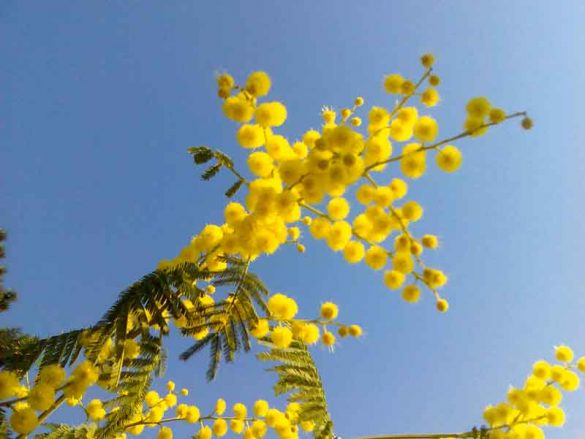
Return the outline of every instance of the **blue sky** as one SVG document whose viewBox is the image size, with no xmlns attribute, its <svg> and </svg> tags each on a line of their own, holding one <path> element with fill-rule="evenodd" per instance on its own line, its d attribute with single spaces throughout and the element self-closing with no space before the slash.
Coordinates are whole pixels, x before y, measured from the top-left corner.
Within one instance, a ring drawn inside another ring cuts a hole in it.
<svg viewBox="0 0 585 439">
<path fill-rule="evenodd" d="M 0 321 L 42 336 L 94 323 L 122 289 L 152 269 L 160 258 L 173 256 L 205 223 L 221 221 L 227 177 L 204 185 L 186 153 L 187 146 L 209 143 L 243 160 L 234 140 L 234 125 L 222 118 L 213 75 L 224 68 L 239 78 L 261 68 L 273 76 L 272 98 L 286 102 L 290 118 L 282 131 L 294 139 L 318 124 L 321 105 L 346 106 L 359 94 L 370 104 L 391 104 L 381 87 L 382 75 L 396 71 L 412 77 L 419 74 L 418 55 L 430 50 L 436 54 L 442 103 L 434 112 L 445 136 L 460 131 L 466 100 L 481 94 L 508 110 L 528 110 L 537 126 L 527 133 L 511 122 L 490 132 L 487 136 L 458 144 L 464 152 L 464 167 L 452 176 L 434 170 L 411 186 L 411 195 L 425 206 L 425 217 L 415 231 L 438 233 L 444 245 L 430 260 L 451 276 L 446 295 L 452 304 L 449 314 L 439 316 L 428 296 L 419 305 L 407 305 L 383 287 L 380 276 L 363 266 L 349 267 L 321 243 L 307 239 L 305 256 L 287 248 L 253 266 L 271 289 L 296 296 L 305 314 L 316 312 L 321 301 L 334 300 L 341 305 L 341 320 L 362 323 L 367 333 L 360 341 L 343 341 L 333 355 L 318 347 L 314 353 L 324 379 L 336 432 L 344 438 L 387 433 L 462 431 L 480 423 L 484 405 L 502 400 L 509 384 L 521 384 L 533 361 L 551 354 L 553 346 L 564 341 L 585 355 L 585 292 L 580 259 L 585 237 L 582 176 L 585 172 L 582 117 L 585 40 L 585 4 L 580 1 L 418 1 L 228 2 L 167 1 L 163 2 L 3 1 L 0 5 L 0 83 L 1 225 L 9 231 L 7 285 L 20 291 L 20 300 Z M 217 397 L 248 402 L 270 395 L 274 378 L 250 355 L 222 368 L 216 383 L 205 384 L 206 355 L 185 363 L 170 361 L 169 374 L 181 386 L 191 387 L 192 401 L 208 408 Z M 551 438 L 585 438 L 585 397 L 582 389 L 565 399 L 568 419 L 565 429 L 548 433 Z M 172 359 L 189 343 L 175 338 L 168 343 Z M 192 432 L 177 429 L 178 438 Z"/>
</svg>

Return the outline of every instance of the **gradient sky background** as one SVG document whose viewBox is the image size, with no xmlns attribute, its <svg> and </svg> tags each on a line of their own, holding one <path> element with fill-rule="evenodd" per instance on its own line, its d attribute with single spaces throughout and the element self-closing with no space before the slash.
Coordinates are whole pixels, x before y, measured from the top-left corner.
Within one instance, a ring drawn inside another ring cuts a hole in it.
<svg viewBox="0 0 585 439">
<path fill-rule="evenodd" d="M 153 269 L 160 258 L 171 257 L 206 223 L 221 221 L 228 176 L 203 184 L 185 149 L 191 145 L 210 144 L 243 159 L 234 139 L 235 125 L 222 118 L 213 73 L 226 69 L 242 80 L 253 70 L 264 69 L 273 75 L 272 98 L 287 102 L 290 118 L 282 131 L 293 138 L 318 125 L 321 105 L 346 106 L 359 94 L 370 104 L 392 104 L 381 88 L 382 75 L 396 71 L 414 77 L 420 75 L 419 54 L 435 52 L 443 100 L 434 113 L 445 136 L 460 132 L 466 99 L 482 94 L 509 111 L 527 109 L 537 124 L 532 132 L 523 131 L 515 121 L 493 130 L 485 137 L 459 143 L 465 158 L 461 171 L 450 176 L 434 170 L 411 186 L 411 196 L 426 206 L 425 217 L 414 230 L 439 234 L 444 245 L 430 260 L 449 274 L 450 313 L 440 316 L 428 294 L 418 305 L 408 305 L 383 287 L 380 274 L 362 266 L 350 267 L 321 243 L 307 238 L 305 256 L 288 247 L 253 265 L 272 291 L 283 291 L 298 297 L 303 314 L 311 315 L 328 298 L 341 304 L 341 320 L 362 323 L 368 333 L 360 340 L 343 340 L 333 356 L 320 346 L 313 351 L 323 376 L 336 433 L 344 438 L 387 433 L 464 431 L 480 423 L 483 406 L 502 400 L 509 384 L 521 384 L 534 360 L 551 357 L 553 345 L 565 342 L 585 355 L 585 290 L 582 261 L 585 236 L 582 177 L 585 172 L 583 138 L 585 3 L 581 1 L 360 1 L 296 2 L 96 1 L 5 1 L 0 2 L 0 81 L 1 225 L 9 231 L 7 284 L 21 293 L 10 313 L 0 315 L 0 325 L 19 325 L 29 332 L 44 336 L 94 323 L 127 285 Z M 170 360 L 168 376 L 191 389 L 190 399 L 207 411 L 217 397 L 249 403 L 270 395 L 274 378 L 251 354 L 221 368 L 217 381 L 205 384 L 206 354 L 186 363 Z M 568 420 L 565 429 L 549 431 L 550 438 L 585 438 L 585 390 L 565 398 Z M 190 343 L 176 337 L 167 344 L 173 359 Z M 175 437 L 186 437 L 193 429 L 181 428 Z"/>
</svg>

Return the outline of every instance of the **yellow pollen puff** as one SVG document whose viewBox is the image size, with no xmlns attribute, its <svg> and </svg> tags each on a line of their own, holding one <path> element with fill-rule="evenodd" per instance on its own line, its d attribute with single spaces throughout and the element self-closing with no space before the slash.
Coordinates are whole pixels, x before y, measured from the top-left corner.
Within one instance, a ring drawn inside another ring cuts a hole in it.
<svg viewBox="0 0 585 439">
<path fill-rule="evenodd" d="M 324 345 L 329 346 L 333 346 L 335 343 L 336 339 L 334 334 L 328 331 L 327 331 L 323 333 L 322 337 L 322 341 Z"/>
<path fill-rule="evenodd" d="M 405 274 L 399 271 L 395 270 L 389 270 L 384 273 L 384 283 L 386 287 L 392 290 L 396 290 L 402 286 L 406 278 Z"/>
<path fill-rule="evenodd" d="M 306 248 L 303 244 L 297 243 L 296 248 L 299 253 L 305 253 L 306 249 Z"/>
<path fill-rule="evenodd" d="M 10 418 L 10 424 L 12 428 L 15 432 L 19 434 L 26 435 L 33 431 L 38 425 L 39 421 L 37 416 L 33 409 L 29 407 L 24 407 L 14 411 Z"/>
<path fill-rule="evenodd" d="M 307 157 L 308 153 L 308 146 L 301 142 L 295 142 L 292 147 L 293 150 L 296 155 L 299 159 L 303 159 Z"/>
<path fill-rule="evenodd" d="M 378 129 L 388 125 L 390 121 L 390 115 L 386 109 L 381 107 L 373 106 L 368 115 L 368 121 L 370 126 L 374 129 Z"/>
<path fill-rule="evenodd" d="M 240 403 L 237 403 L 233 405 L 232 409 L 236 418 L 241 419 L 245 418 L 247 415 L 247 408 L 244 404 Z"/>
<path fill-rule="evenodd" d="M 440 85 L 441 80 L 439 76 L 437 75 L 430 75 L 429 78 L 429 83 L 430 85 L 435 87 L 439 85 Z"/>
<path fill-rule="evenodd" d="M 257 323 L 253 326 L 250 332 L 254 337 L 259 338 L 263 338 L 269 333 L 270 329 L 268 320 L 264 319 L 259 319 Z"/>
<path fill-rule="evenodd" d="M 408 190 L 408 186 L 406 182 L 404 180 L 397 178 L 393 178 L 389 186 L 393 192 L 395 200 L 396 199 L 400 199 L 407 195 Z"/>
<path fill-rule="evenodd" d="M 503 122 L 506 118 L 506 113 L 503 109 L 499 108 L 492 108 L 489 113 L 489 118 L 492 123 L 499 123 Z"/>
<path fill-rule="evenodd" d="M 476 97 L 469 100 L 466 106 L 466 110 L 469 116 L 476 118 L 482 118 L 488 115 L 491 108 L 491 105 L 489 101 L 486 97 Z"/>
<path fill-rule="evenodd" d="M 288 348 L 292 342 L 293 337 L 292 333 L 290 329 L 285 327 L 277 327 L 272 331 L 271 338 L 272 342 L 277 348 L 284 349 Z"/>
<path fill-rule="evenodd" d="M 343 108 L 341 111 L 341 115 L 343 120 L 347 120 L 352 113 L 351 109 L 347 108 Z"/>
<path fill-rule="evenodd" d="M 220 399 L 217 400 L 216 403 L 214 411 L 216 414 L 222 416 L 225 411 L 227 407 L 225 400 L 220 398 Z"/>
<path fill-rule="evenodd" d="M 321 137 L 321 135 L 318 131 L 314 130 L 310 130 L 306 132 L 305 133 L 302 139 L 303 143 L 312 148 L 315 146 L 315 142 Z"/>
<path fill-rule="evenodd" d="M 39 381 L 44 383 L 54 388 L 56 388 L 60 386 L 64 380 L 65 376 L 65 370 L 60 366 L 56 364 L 45 366 L 39 370 Z M 0 394 L 0 399 L 3 399 L 1 395 Z M 0 371 L 0 376 L 2 373 Z"/>
<path fill-rule="evenodd" d="M 405 80 L 400 74 L 392 74 L 385 76 L 383 84 L 385 91 L 391 94 L 400 94 L 402 86 Z"/>
<path fill-rule="evenodd" d="M 371 268 L 375 270 L 380 270 L 385 266 L 387 261 L 388 255 L 385 249 L 379 246 L 375 245 L 369 248 L 366 252 L 365 257 L 365 261 L 367 265 Z"/>
<path fill-rule="evenodd" d="M 418 286 L 411 284 L 412 285 L 408 285 L 403 289 L 402 293 L 402 297 L 406 302 L 411 303 L 415 303 L 419 301 L 421 292 Z"/>
<path fill-rule="evenodd" d="M 439 288 L 446 284 L 447 280 L 447 276 L 441 271 L 436 269 L 429 268 L 425 268 L 423 272 L 423 277 L 427 285 L 431 288 Z"/>
<path fill-rule="evenodd" d="M 439 150 L 436 156 L 436 162 L 438 167 L 442 170 L 446 172 L 455 172 L 461 166 L 462 160 L 462 156 L 460 150 L 454 146 L 449 145 Z"/>
<path fill-rule="evenodd" d="M 319 327 L 314 324 L 310 323 L 302 323 L 296 322 L 293 326 L 293 333 L 294 337 L 304 343 L 309 345 L 314 344 L 318 341 L 320 333 Z"/>
<path fill-rule="evenodd" d="M 267 401 L 263 400 L 257 400 L 254 404 L 253 409 L 254 415 L 257 417 L 265 417 L 269 409 L 269 405 Z"/>
<path fill-rule="evenodd" d="M 436 106 L 439 102 L 440 101 L 440 97 L 438 91 L 434 88 L 430 87 L 423 91 L 421 95 L 421 100 L 422 104 L 428 107 L 432 107 Z"/>
<path fill-rule="evenodd" d="M 340 326 L 338 329 L 338 335 L 343 338 L 349 335 L 349 328 L 346 326 Z"/>
<path fill-rule="evenodd" d="M 392 260 L 392 264 L 393 270 L 400 272 L 404 274 L 410 274 L 414 269 L 414 263 L 413 259 L 410 254 L 401 252 L 394 254 Z"/>
<path fill-rule="evenodd" d="M 364 98 L 359 96 L 355 98 L 354 103 L 355 106 L 358 107 L 362 106 L 364 103 Z"/>
<path fill-rule="evenodd" d="M 285 295 L 280 293 L 277 293 L 270 297 L 267 303 L 268 310 L 270 311 L 271 316 L 278 320 L 290 320 L 294 318 L 298 311 L 298 307 L 294 299 L 290 298 Z"/>
<path fill-rule="evenodd" d="M 182 396 L 188 396 L 189 392 L 190 391 L 186 388 L 182 388 L 180 392 Z"/>
<path fill-rule="evenodd" d="M 546 380 L 550 378 L 551 374 L 551 365 L 547 362 L 543 360 L 538 360 L 540 361 L 535 362 L 532 367 L 532 371 L 533 375 L 541 379 Z"/>
<path fill-rule="evenodd" d="M 286 107 L 282 103 L 278 102 L 267 102 L 269 103 L 264 103 L 258 106 L 254 112 L 254 116 L 258 124 L 263 127 L 274 127 L 281 126 L 286 120 L 287 116 L 287 112 Z"/>
<path fill-rule="evenodd" d="M 212 428 L 213 434 L 218 437 L 222 437 L 226 434 L 228 430 L 228 426 L 226 421 L 223 419 L 218 419 L 214 421 Z"/>
<path fill-rule="evenodd" d="M 295 241 L 299 239 L 300 235 L 300 229 L 297 227 L 292 227 L 288 229 L 288 236 L 289 236 L 291 240 Z"/>
<path fill-rule="evenodd" d="M 336 304 L 331 302 L 326 302 L 322 304 L 320 312 L 321 317 L 327 320 L 331 320 L 335 319 L 338 315 L 338 308 Z"/>
<path fill-rule="evenodd" d="M 355 264 L 360 262 L 364 258 L 365 254 L 365 249 L 364 245 L 360 242 L 356 241 L 351 241 L 343 248 L 343 255 L 346 261 L 351 264 Z"/>
<path fill-rule="evenodd" d="M 339 251 L 343 250 L 352 237 L 352 229 L 350 224 L 345 221 L 336 221 L 331 227 L 327 236 L 327 243 L 330 248 L 334 251 Z"/>
<path fill-rule="evenodd" d="M 226 99 L 223 104 L 223 111 L 225 116 L 230 119 L 234 121 L 243 123 L 251 120 L 254 114 L 254 109 L 250 103 L 244 98 L 240 96 L 231 96 Z"/>
<path fill-rule="evenodd" d="M 424 67 L 428 69 L 428 68 L 432 67 L 435 61 L 434 55 L 431 53 L 427 53 L 423 55 L 422 55 L 420 59 L 421 63 Z"/>
<path fill-rule="evenodd" d="M 415 137 L 419 140 L 423 142 L 431 142 L 435 140 L 437 136 L 438 132 L 438 125 L 435 119 L 429 116 L 421 116 L 417 121 L 414 126 L 413 132 Z"/>
<path fill-rule="evenodd" d="M 244 422 L 240 419 L 232 419 L 230 422 L 230 427 L 233 432 L 237 434 L 241 434 L 243 431 L 245 426 Z"/>
<path fill-rule="evenodd" d="M 263 128 L 256 124 L 243 124 L 238 130 L 236 134 L 237 141 L 242 147 L 247 148 L 255 148 L 259 147 L 263 145 L 265 140 Z"/>
<path fill-rule="evenodd" d="M 333 124 L 335 121 L 336 117 L 336 113 L 333 109 L 326 107 L 324 107 L 321 114 L 322 118 L 326 125 L 327 124 Z"/>
<path fill-rule="evenodd" d="M 356 198 L 359 203 L 363 205 L 367 205 L 372 202 L 375 192 L 375 188 L 368 184 L 364 184 L 358 188 L 356 194 Z"/>
<path fill-rule="evenodd" d="M 579 371 L 585 373 L 585 357 L 580 357 L 577 361 L 577 367 Z"/>
<path fill-rule="evenodd" d="M 222 73 L 222 74 L 217 75 L 216 79 L 218 87 L 221 88 L 225 89 L 229 89 L 233 88 L 235 84 L 235 80 L 234 79 L 230 74 L 226 73 Z"/>
<path fill-rule="evenodd" d="M 266 95 L 269 93 L 271 86 L 271 78 L 266 72 L 262 71 L 257 71 L 250 74 L 246 81 L 246 85 L 245 87 L 247 92 L 256 97 L 261 97 Z"/>
<path fill-rule="evenodd" d="M 448 311 L 449 307 L 449 304 L 447 300 L 442 298 L 436 301 L 436 307 L 438 311 L 443 313 Z"/>
<path fill-rule="evenodd" d="M 521 122 L 522 129 L 523 128 L 527 130 L 531 129 L 533 126 L 533 121 L 532 119 L 528 117 L 524 117 Z"/>
<path fill-rule="evenodd" d="M 247 162 L 250 170 L 253 174 L 259 177 L 264 178 L 268 177 L 272 172 L 274 168 L 273 164 L 273 160 L 271 156 L 264 152 L 254 152 L 248 156 Z"/>
<path fill-rule="evenodd" d="M 421 238 L 421 242 L 423 246 L 430 249 L 434 249 L 438 248 L 439 244 L 439 240 L 437 236 L 428 234 L 426 234 Z"/>
<path fill-rule="evenodd" d="M 558 361 L 567 363 L 572 361 L 574 357 L 574 354 L 571 348 L 565 345 L 562 345 L 555 347 L 555 357 Z"/>
<path fill-rule="evenodd" d="M 361 118 L 356 116 L 351 119 L 351 123 L 354 127 L 358 127 L 362 125 L 362 120 Z"/>
<path fill-rule="evenodd" d="M 211 439 L 212 437 L 212 429 L 208 426 L 202 426 L 198 433 L 197 434 L 197 439 Z"/>
<path fill-rule="evenodd" d="M 424 210 L 420 204 L 415 201 L 410 201 L 406 202 L 401 208 L 402 216 L 406 219 L 410 221 L 417 221 L 422 218 Z"/>
<path fill-rule="evenodd" d="M 380 186 L 375 188 L 374 195 L 373 199 L 376 205 L 380 207 L 387 207 L 391 205 L 394 199 L 394 194 L 391 188 L 387 186 Z"/>
<path fill-rule="evenodd" d="M 339 197 L 338 198 L 334 198 L 330 200 L 327 206 L 327 211 L 330 217 L 335 220 L 341 220 L 347 217 L 350 211 L 350 206 L 348 202 L 345 198 Z"/>
<path fill-rule="evenodd" d="M 327 237 L 331 228 L 331 222 L 326 218 L 322 217 L 318 217 L 313 220 L 310 225 L 310 232 L 312 236 L 316 239 L 323 239 Z"/>
<path fill-rule="evenodd" d="M 168 427 L 164 426 L 162 427 L 161 427 L 157 435 L 157 439 L 173 439 L 173 431 Z"/>
<path fill-rule="evenodd" d="M 28 395 L 27 400 L 28 403 L 33 409 L 41 411 L 47 410 L 53 403 L 55 399 L 55 389 L 47 384 L 41 382 L 34 386 L 31 390 Z"/>
<path fill-rule="evenodd" d="M 405 95 L 409 95 L 413 94 L 416 88 L 416 87 L 415 83 L 409 80 L 406 80 L 402 83 L 400 92 Z"/>
<path fill-rule="evenodd" d="M 426 168 L 426 152 L 421 149 L 421 145 L 417 143 L 410 143 L 405 145 L 402 151 L 402 157 L 400 161 L 400 168 L 402 173 L 408 178 L 417 179 L 424 175 Z"/>
<path fill-rule="evenodd" d="M 362 329 L 359 325 L 355 324 L 349 327 L 349 334 L 354 337 L 359 337 L 363 334 L 363 330 Z"/>
</svg>

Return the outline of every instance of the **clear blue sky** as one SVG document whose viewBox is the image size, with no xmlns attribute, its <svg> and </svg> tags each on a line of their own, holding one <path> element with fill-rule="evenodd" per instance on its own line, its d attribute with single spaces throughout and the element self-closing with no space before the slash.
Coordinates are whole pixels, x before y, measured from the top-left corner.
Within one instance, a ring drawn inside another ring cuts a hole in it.
<svg viewBox="0 0 585 439">
<path fill-rule="evenodd" d="M 513 122 L 480 139 L 458 143 L 466 155 L 462 170 L 453 176 L 433 171 L 412 186 L 411 195 L 426 206 L 426 216 L 416 231 L 440 234 L 444 247 L 431 260 L 450 274 L 447 295 L 453 306 L 448 314 L 439 316 L 428 296 L 416 306 L 405 304 L 383 287 L 380 277 L 362 266 L 350 268 L 322 244 L 308 239 L 305 256 L 287 248 L 253 266 L 273 291 L 283 291 L 299 298 L 302 311 L 310 315 L 327 298 L 340 303 L 342 320 L 362 323 L 368 333 L 362 340 L 341 342 L 333 356 L 320 347 L 314 351 L 324 379 L 337 434 L 347 438 L 359 435 L 410 432 L 462 431 L 480 422 L 484 405 L 502 400 L 509 384 L 523 381 L 533 361 L 550 354 L 553 345 L 566 342 L 585 355 L 585 290 L 581 257 L 585 239 L 583 118 L 585 54 L 585 4 L 581 1 L 363 1 L 293 2 L 103 1 L 2 1 L 0 5 L 0 83 L 1 225 L 9 231 L 7 285 L 20 291 L 20 300 L 0 321 L 43 336 L 94 323 L 122 289 L 153 268 L 159 259 L 174 255 L 205 223 L 220 221 L 227 178 L 204 185 L 185 151 L 189 145 L 210 144 L 243 158 L 234 141 L 234 125 L 222 118 L 212 74 L 225 68 L 241 79 L 252 70 L 265 69 L 274 77 L 273 98 L 287 102 L 290 118 L 283 132 L 294 138 L 318 124 L 321 105 L 345 106 L 359 93 L 370 103 L 390 103 L 380 88 L 382 75 L 396 70 L 412 76 L 419 73 L 418 55 L 429 50 L 437 54 L 443 102 L 436 112 L 443 134 L 457 133 L 464 117 L 464 104 L 470 96 L 485 95 L 507 110 L 528 110 L 536 122 L 535 130 L 524 132 Z M 273 379 L 251 355 L 221 369 L 218 381 L 208 385 L 204 380 L 207 355 L 186 363 L 170 361 L 169 374 L 205 408 L 217 397 L 248 402 L 269 395 Z M 585 391 L 566 398 L 567 428 L 549 433 L 552 438 L 585 438 Z M 171 359 L 189 342 L 176 338 L 169 343 Z"/>
</svg>

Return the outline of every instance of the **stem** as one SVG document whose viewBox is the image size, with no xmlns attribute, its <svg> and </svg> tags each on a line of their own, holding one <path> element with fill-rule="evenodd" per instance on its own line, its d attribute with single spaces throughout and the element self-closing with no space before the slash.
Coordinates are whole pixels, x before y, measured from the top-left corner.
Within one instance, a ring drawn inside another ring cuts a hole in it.
<svg viewBox="0 0 585 439">
<path fill-rule="evenodd" d="M 330 219 L 328 215 L 321 211 L 315 208 L 310 205 L 303 203 L 299 203 L 300 207 L 304 208 L 310 211 L 319 216 L 324 217 Z"/>
<path fill-rule="evenodd" d="M 501 123 L 503 122 L 489 122 L 491 123 L 484 124 L 480 126 L 474 131 L 465 131 L 455 136 L 448 138 L 436 143 L 426 146 L 420 148 L 415 151 L 405 154 L 400 155 L 389 159 L 373 163 L 365 168 L 365 173 L 379 165 L 385 164 L 401 160 L 403 158 L 409 155 L 414 154 L 419 152 L 437 148 L 448 143 L 470 136 L 474 132 L 479 130 L 483 128 L 487 128 Z M 527 112 L 516 112 L 506 117 L 505 120 L 506 120 L 522 116 L 526 116 Z"/>
</svg>

